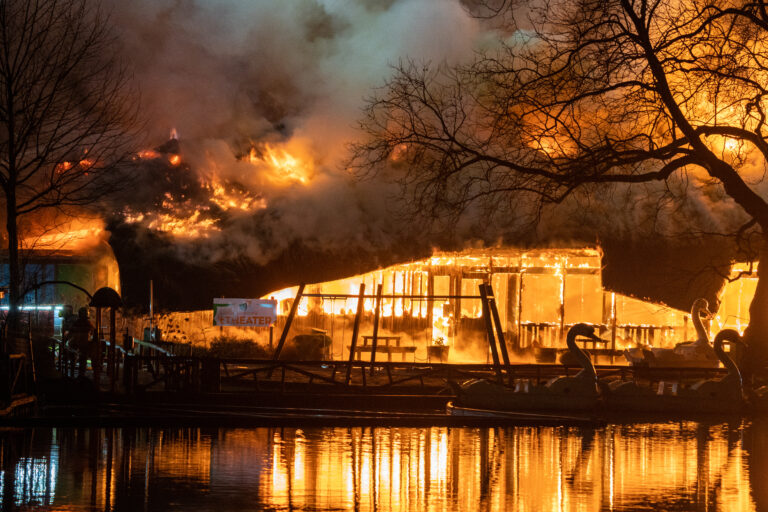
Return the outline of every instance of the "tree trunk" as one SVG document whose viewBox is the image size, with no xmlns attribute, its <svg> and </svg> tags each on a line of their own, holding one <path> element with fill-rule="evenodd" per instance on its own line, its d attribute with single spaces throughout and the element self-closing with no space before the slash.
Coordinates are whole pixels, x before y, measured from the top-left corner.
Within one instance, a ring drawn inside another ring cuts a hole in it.
<svg viewBox="0 0 768 512">
<path fill-rule="evenodd" d="M 748 347 L 745 368 L 750 375 L 767 365 L 768 361 L 768 240 L 764 240 L 761 248 L 757 273 L 758 277 L 755 293 L 749 308 L 750 318 L 749 324 L 744 333 L 743 338 Z"/>
<path fill-rule="evenodd" d="M 8 290 L 9 308 L 6 326 L 4 353 L 8 353 L 15 352 L 15 340 L 18 335 L 19 325 L 19 314 L 21 278 L 18 239 L 17 216 L 15 200 L 15 192 L 12 188 L 6 192 L 7 214 L 8 253 L 9 288 Z"/>
</svg>

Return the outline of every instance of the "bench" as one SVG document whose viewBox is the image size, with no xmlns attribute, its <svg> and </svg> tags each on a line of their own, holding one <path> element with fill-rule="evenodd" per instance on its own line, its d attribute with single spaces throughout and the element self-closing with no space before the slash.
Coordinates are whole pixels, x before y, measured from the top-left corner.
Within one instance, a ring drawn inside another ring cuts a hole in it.
<svg viewBox="0 0 768 512">
<path fill-rule="evenodd" d="M 402 361 L 405 361 L 406 354 L 415 354 L 416 346 L 400 346 L 401 340 L 401 336 L 377 336 L 376 353 L 386 353 L 388 362 L 392 362 L 392 354 L 401 354 Z M 355 346 L 355 356 L 357 360 L 361 360 L 362 353 L 365 352 L 371 353 L 373 349 L 373 335 L 362 335 L 363 344 Z"/>
</svg>

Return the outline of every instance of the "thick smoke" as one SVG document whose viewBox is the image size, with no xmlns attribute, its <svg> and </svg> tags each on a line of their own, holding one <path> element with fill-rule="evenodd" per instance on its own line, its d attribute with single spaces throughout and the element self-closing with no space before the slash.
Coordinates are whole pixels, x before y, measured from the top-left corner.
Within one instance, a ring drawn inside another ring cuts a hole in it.
<svg viewBox="0 0 768 512">
<path fill-rule="evenodd" d="M 212 174 L 229 184 L 245 188 L 250 197 L 264 201 L 266 209 L 231 210 L 215 219 L 220 230 L 193 244 L 177 240 L 177 248 L 187 256 L 215 262 L 237 255 L 263 265 L 296 240 L 318 250 L 346 246 L 369 248 L 385 246 L 410 227 L 393 223 L 389 205 L 396 191 L 380 182 L 354 183 L 341 166 L 348 142 L 355 137 L 355 126 L 366 96 L 392 74 L 390 66 L 405 58 L 432 63 L 457 61 L 469 57 L 482 28 L 458 1 L 436 0 L 273 0 L 256 2 L 232 0 L 150 0 L 113 3 L 113 14 L 125 56 L 133 65 L 142 95 L 142 108 L 147 118 L 147 142 L 151 148 L 165 142 L 171 129 L 177 129 L 184 166 L 165 169 L 170 173 L 189 173 L 204 180 Z M 268 144 L 300 159 L 307 182 L 279 181 L 267 165 L 239 160 L 253 147 L 262 152 Z M 149 190 L 145 195 L 132 190 L 127 209 L 133 213 L 152 209 L 158 195 L 158 182 L 143 171 Z M 180 202 L 179 191 L 168 185 L 174 201 Z M 175 183 L 183 178 L 164 179 Z"/>
</svg>

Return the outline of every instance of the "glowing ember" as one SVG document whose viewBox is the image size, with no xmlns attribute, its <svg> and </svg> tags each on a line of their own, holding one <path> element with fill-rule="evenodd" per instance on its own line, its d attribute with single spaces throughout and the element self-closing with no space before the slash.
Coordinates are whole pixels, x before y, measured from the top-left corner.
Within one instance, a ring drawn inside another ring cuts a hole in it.
<svg viewBox="0 0 768 512">
<path fill-rule="evenodd" d="M 249 192 L 242 189 L 232 189 L 228 190 L 221 182 L 217 182 L 215 178 L 211 178 L 211 181 L 204 186 L 211 194 L 210 201 L 215 204 L 224 211 L 235 209 L 236 210 L 246 211 L 262 209 L 267 206 L 266 202 L 263 198 L 251 196 Z"/>
<path fill-rule="evenodd" d="M 69 170 L 73 167 L 73 163 L 65 161 L 57 165 L 55 169 L 57 173 L 63 173 Z"/>
<path fill-rule="evenodd" d="M 179 218 L 169 214 L 157 214 L 154 219 L 148 223 L 148 227 L 155 230 L 165 232 L 180 238 L 196 238 L 207 235 L 214 231 L 219 231 L 215 219 L 207 218 L 201 218 L 201 212 L 195 211 L 189 218 Z"/>
<path fill-rule="evenodd" d="M 123 221 L 130 224 L 141 224 L 148 229 L 163 232 L 182 239 L 193 239 L 206 237 L 221 230 L 220 224 L 223 219 L 219 213 L 228 211 L 249 212 L 265 208 L 267 203 L 261 196 L 255 195 L 241 185 L 219 178 L 219 171 L 216 162 L 210 158 L 208 163 L 199 173 L 191 173 L 188 165 L 182 165 L 182 155 L 175 153 L 168 154 L 152 149 L 139 151 L 134 159 L 149 160 L 166 160 L 169 165 L 189 173 L 183 176 L 187 186 L 180 192 L 165 192 L 156 205 L 156 209 L 140 211 L 128 210 L 122 212 Z M 169 168 L 168 173 L 179 172 Z"/>
<path fill-rule="evenodd" d="M 160 158 L 161 154 L 159 152 L 149 149 L 151 150 L 143 150 L 138 152 L 138 157 L 142 159 L 153 159 Z"/>
</svg>

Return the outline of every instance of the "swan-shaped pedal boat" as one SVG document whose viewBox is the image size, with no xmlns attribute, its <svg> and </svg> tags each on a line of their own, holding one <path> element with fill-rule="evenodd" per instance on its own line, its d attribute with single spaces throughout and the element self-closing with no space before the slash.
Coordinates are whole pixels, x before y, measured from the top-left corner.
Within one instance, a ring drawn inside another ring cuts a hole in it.
<svg viewBox="0 0 768 512">
<path fill-rule="evenodd" d="M 637 348 L 624 350 L 624 356 L 630 364 L 654 367 L 684 367 L 717 368 L 720 362 L 713 348 L 710 344 L 707 333 L 701 318 L 702 312 L 708 319 L 712 315 L 708 308 L 708 303 L 705 299 L 701 298 L 694 301 L 691 311 L 691 318 L 697 336 L 696 340 L 679 343 L 673 348 L 657 348 L 645 349 Z"/>
<path fill-rule="evenodd" d="M 575 376 L 556 378 L 541 386 L 535 386 L 527 382 L 517 382 L 515 389 L 483 379 L 476 379 L 461 384 L 451 383 L 457 397 L 453 405 L 457 407 L 507 411 L 531 410 L 570 411 L 594 409 L 598 404 L 600 397 L 596 372 L 588 355 L 575 343 L 578 335 L 597 341 L 605 341 L 594 334 L 594 327 L 582 323 L 575 325 L 569 329 L 566 340 L 568 348 L 574 359 L 582 368 Z"/>
<path fill-rule="evenodd" d="M 738 413 L 744 406 L 743 384 L 740 370 L 729 354 L 724 351 L 723 344 L 725 340 L 733 344 L 744 345 L 738 332 L 730 328 L 717 333 L 714 342 L 714 354 L 729 372 L 721 379 L 705 379 L 688 386 L 680 382 L 660 382 L 657 387 L 642 386 L 633 381 L 617 381 L 609 383 L 602 383 L 606 408 L 610 410 L 619 411 L 684 413 Z"/>
</svg>

